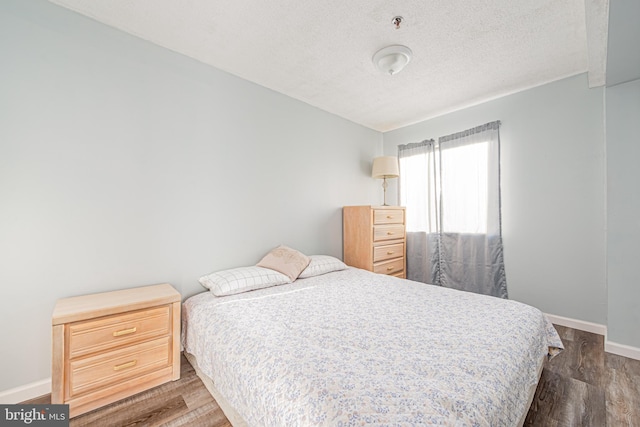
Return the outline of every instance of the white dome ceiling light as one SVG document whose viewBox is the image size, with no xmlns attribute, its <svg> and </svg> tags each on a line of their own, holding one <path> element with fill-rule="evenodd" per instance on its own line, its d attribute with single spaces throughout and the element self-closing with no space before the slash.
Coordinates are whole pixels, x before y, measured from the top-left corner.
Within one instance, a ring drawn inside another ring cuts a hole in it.
<svg viewBox="0 0 640 427">
<path fill-rule="evenodd" d="M 412 59 L 412 52 L 408 47 L 400 45 L 394 45 L 383 48 L 374 54 L 373 61 L 378 70 L 386 74 L 393 75 L 401 71 Z"/>
<path fill-rule="evenodd" d="M 391 45 L 376 52 L 372 59 L 374 64 L 378 70 L 386 74 L 393 75 L 401 71 L 412 59 L 412 52 L 408 47 L 401 45 Z M 405 19 L 401 16 L 395 16 L 391 21 L 397 31 L 400 27 L 400 26 Z"/>
</svg>

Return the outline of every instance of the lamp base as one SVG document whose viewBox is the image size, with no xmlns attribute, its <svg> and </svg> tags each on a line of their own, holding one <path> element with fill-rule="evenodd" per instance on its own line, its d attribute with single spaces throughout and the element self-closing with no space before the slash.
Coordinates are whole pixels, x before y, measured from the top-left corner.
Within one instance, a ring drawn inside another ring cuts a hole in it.
<svg viewBox="0 0 640 427">
<path fill-rule="evenodd" d="M 386 182 L 386 177 L 384 177 L 382 187 L 383 185 L 383 205 L 381 206 L 389 206 L 386 202 L 386 192 L 388 185 L 387 180 Z"/>
</svg>

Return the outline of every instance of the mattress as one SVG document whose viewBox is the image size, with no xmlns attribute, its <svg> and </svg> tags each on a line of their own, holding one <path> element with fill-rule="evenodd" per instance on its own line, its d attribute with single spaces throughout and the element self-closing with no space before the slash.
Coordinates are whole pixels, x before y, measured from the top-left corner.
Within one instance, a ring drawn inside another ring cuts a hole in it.
<svg viewBox="0 0 640 427">
<path fill-rule="evenodd" d="M 563 348 L 555 329 L 538 309 L 518 302 L 453 290 L 350 268 L 344 270 L 297 281 L 293 283 L 226 297 L 216 297 L 208 291 L 191 297 L 183 304 L 183 345 L 202 375 L 207 377 L 219 403 L 234 425 L 262 426 L 329 425 L 437 425 L 514 426 L 522 423 L 539 376 L 541 359 Z"/>
</svg>

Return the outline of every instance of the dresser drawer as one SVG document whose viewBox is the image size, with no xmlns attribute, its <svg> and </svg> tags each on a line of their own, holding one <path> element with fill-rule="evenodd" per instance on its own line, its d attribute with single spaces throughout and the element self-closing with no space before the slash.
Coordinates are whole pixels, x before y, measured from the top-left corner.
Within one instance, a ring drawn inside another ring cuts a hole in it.
<svg viewBox="0 0 640 427">
<path fill-rule="evenodd" d="M 73 397 L 79 394 L 85 393 L 133 378 L 168 366 L 172 363 L 171 356 L 171 341 L 169 337 L 154 340 L 93 356 L 79 359 L 70 362 L 69 397 Z"/>
<path fill-rule="evenodd" d="M 374 265 L 373 271 L 380 274 L 395 275 L 403 272 L 404 268 L 404 257 L 403 257 L 389 261 L 382 262 Z"/>
<path fill-rule="evenodd" d="M 391 240 L 400 239 L 404 239 L 404 225 L 381 225 L 373 227 L 373 238 L 374 242 L 379 241 Z"/>
<path fill-rule="evenodd" d="M 397 275 L 404 278 L 405 272 L 406 230 L 405 224 L 406 216 L 404 207 L 396 206 L 366 206 L 343 206 L 343 245 L 344 261 L 347 265 L 380 273 Z M 386 264 L 391 261 L 399 261 L 396 263 Z"/>
<path fill-rule="evenodd" d="M 404 255 L 404 243 L 397 243 L 399 244 L 394 244 L 374 247 L 373 250 L 374 250 L 373 259 L 374 263 L 400 257 Z"/>
<path fill-rule="evenodd" d="M 404 224 L 404 209 L 376 209 L 373 211 L 374 221 L 374 225 L 381 224 Z"/>
<path fill-rule="evenodd" d="M 70 323 L 69 328 L 69 358 L 73 359 L 80 356 L 98 351 L 102 351 L 156 337 L 169 335 L 171 328 L 171 307 L 166 305 L 160 307 L 104 317 L 89 321 Z"/>
</svg>

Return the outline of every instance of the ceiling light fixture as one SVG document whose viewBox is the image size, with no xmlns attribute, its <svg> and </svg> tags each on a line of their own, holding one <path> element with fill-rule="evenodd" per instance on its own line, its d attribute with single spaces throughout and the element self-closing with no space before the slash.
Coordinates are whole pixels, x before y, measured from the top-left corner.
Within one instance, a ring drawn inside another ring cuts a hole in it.
<svg viewBox="0 0 640 427">
<path fill-rule="evenodd" d="M 386 74 L 393 75 L 401 71 L 412 59 L 412 52 L 408 47 L 400 45 L 391 45 L 380 50 L 374 54 L 372 61 L 378 70 Z M 391 21 L 397 31 L 400 27 L 404 20 L 403 16 L 395 16 Z"/>
<path fill-rule="evenodd" d="M 374 54 L 373 58 L 373 62 L 378 70 L 386 74 L 393 75 L 401 71 L 412 59 L 412 52 L 408 47 L 400 45 L 394 45 L 383 48 Z"/>
</svg>

